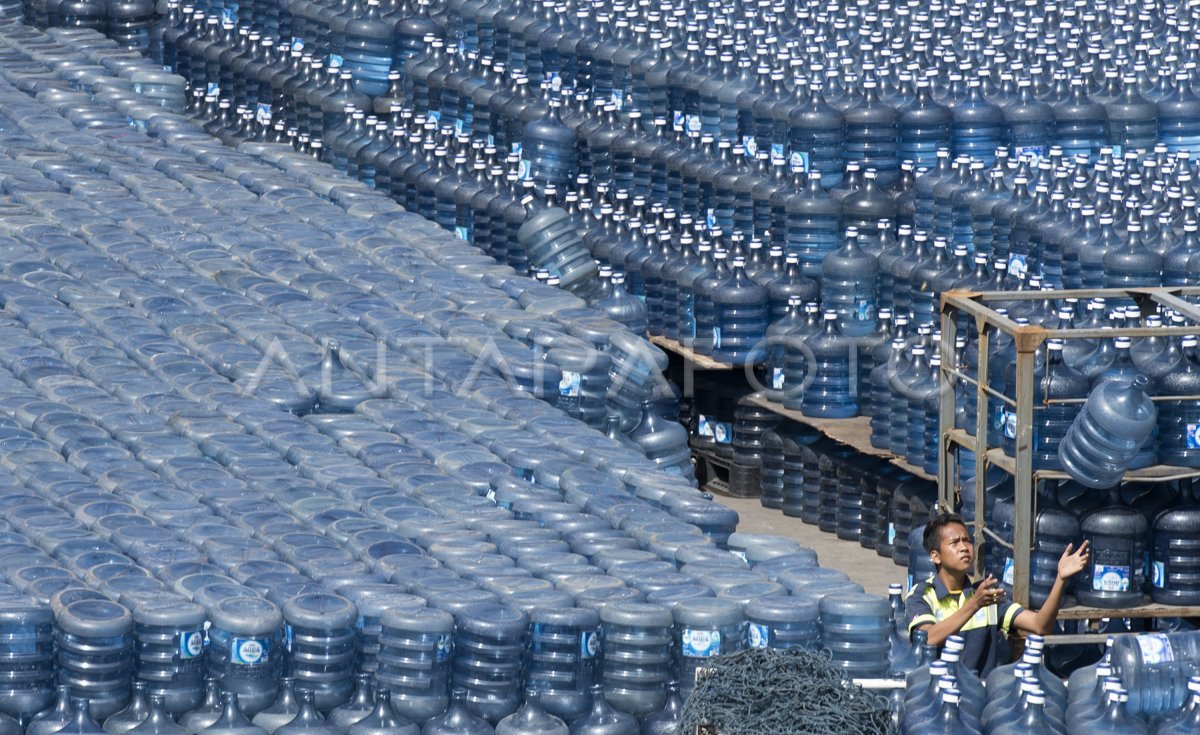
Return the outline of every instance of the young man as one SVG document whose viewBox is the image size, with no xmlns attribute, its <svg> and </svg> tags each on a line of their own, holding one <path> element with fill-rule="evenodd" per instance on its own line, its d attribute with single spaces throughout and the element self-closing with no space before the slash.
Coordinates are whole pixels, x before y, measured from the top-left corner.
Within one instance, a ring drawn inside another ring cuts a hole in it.
<svg viewBox="0 0 1200 735">
<path fill-rule="evenodd" d="M 1044 605 L 1036 612 L 1006 600 L 1006 594 L 992 575 L 974 584 L 967 575 L 974 563 L 974 546 L 971 534 L 960 515 L 943 512 L 929 522 L 924 531 L 923 544 L 936 568 L 936 573 L 926 581 L 915 584 L 905 602 L 909 631 L 925 629 L 929 643 L 940 648 L 949 636 L 957 634 L 963 637 L 966 646 L 960 659 L 983 677 L 1005 659 L 1001 655 L 1001 645 L 1011 629 L 1044 635 L 1052 630 L 1057 617 L 1066 580 L 1086 568 L 1089 557 L 1086 540 L 1077 551 L 1069 544 L 1058 562 L 1057 577 Z"/>
</svg>

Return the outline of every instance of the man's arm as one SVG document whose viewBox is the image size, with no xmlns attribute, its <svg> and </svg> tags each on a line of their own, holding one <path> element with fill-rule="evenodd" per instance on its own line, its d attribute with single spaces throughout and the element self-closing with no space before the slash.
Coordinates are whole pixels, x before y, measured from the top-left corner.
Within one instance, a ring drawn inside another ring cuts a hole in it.
<svg viewBox="0 0 1200 735">
<path fill-rule="evenodd" d="M 1089 556 L 1088 549 L 1088 542 L 1084 541 L 1076 552 L 1072 543 L 1068 545 L 1058 563 L 1058 572 L 1054 583 L 1044 605 L 1038 611 L 1024 610 L 1014 619 L 1013 625 L 1023 632 L 1044 635 L 1051 633 L 1057 619 L 1066 582 L 1069 578 L 1086 568 Z"/>
<path fill-rule="evenodd" d="M 932 622 L 920 617 L 914 617 L 909 630 L 920 629 L 927 631 L 928 644 L 941 647 L 950 636 L 959 633 L 963 626 L 972 619 L 977 612 L 990 602 L 989 589 L 997 584 L 996 580 L 990 576 L 981 582 L 975 591 L 965 599 L 962 606 L 953 614 L 938 622 Z"/>
</svg>

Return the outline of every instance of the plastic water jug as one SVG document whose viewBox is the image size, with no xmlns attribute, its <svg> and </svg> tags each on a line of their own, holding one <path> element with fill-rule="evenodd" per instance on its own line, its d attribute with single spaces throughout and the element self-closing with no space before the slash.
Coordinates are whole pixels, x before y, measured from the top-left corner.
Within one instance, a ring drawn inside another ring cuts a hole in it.
<svg viewBox="0 0 1200 735">
<path fill-rule="evenodd" d="M 812 381 L 804 390 L 801 411 L 807 416 L 826 418 L 849 418 L 858 414 L 857 400 L 851 393 L 856 382 L 851 371 L 851 356 L 854 351 L 853 343 L 841 334 L 837 327 L 838 313 L 828 309 L 824 314 L 824 327 L 822 331 L 806 340 L 803 347 Z"/>
<path fill-rule="evenodd" d="M 672 649 L 672 612 L 665 607 L 640 603 L 613 603 L 601 609 L 604 657 L 602 663 L 606 700 L 617 710 L 640 717 L 645 717 L 662 709 L 667 699 L 667 683 L 670 677 L 673 662 Z"/>
<path fill-rule="evenodd" d="M 1110 493 L 1109 503 L 1103 508 L 1093 511 L 1081 519 L 1080 531 L 1091 547 L 1088 566 L 1077 584 L 1076 597 L 1081 603 L 1102 607 L 1119 607 L 1141 604 L 1145 579 L 1149 525 L 1143 513 L 1122 504 L 1115 488 Z"/>
<path fill-rule="evenodd" d="M 1145 392 L 1149 384 L 1149 379 L 1139 373 L 1129 382 L 1114 380 L 1102 383 L 1093 390 L 1060 444 L 1059 455 L 1061 464 L 1074 480 L 1090 487 L 1101 489 L 1114 486 L 1126 471 L 1140 446 L 1149 438 L 1155 426 L 1158 411 Z"/>
</svg>

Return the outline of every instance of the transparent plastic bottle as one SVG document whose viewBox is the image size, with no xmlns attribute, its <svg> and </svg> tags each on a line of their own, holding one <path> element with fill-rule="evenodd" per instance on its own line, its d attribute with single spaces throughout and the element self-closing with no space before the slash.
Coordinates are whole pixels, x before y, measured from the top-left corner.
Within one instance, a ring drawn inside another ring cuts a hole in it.
<svg viewBox="0 0 1200 735">
<path fill-rule="evenodd" d="M 851 367 L 852 354 L 855 350 L 852 340 L 842 335 L 837 327 L 838 313 L 832 310 L 826 310 L 823 315 L 824 327 L 822 331 L 806 340 L 803 349 L 812 376 L 811 381 L 804 390 L 800 410 L 807 416 L 823 418 L 849 418 L 858 415 L 857 399 L 851 394 L 856 381 L 852 374 Z"/>
<path fill-rule="evenodd" d="M 1064 437 L 1059 448 L 1059 458 L 1063 467 L 1077 482 L 1099 489 L 1113 487 L 1128 468 L 1142 445 L 1151 436 L 1157 417 L 1157 410 L 1146 393 L 1150 381 L 1145 375 L 1137 374 L 1130 381 L 1112 380 L 1097 385 Z"/>
</svg>

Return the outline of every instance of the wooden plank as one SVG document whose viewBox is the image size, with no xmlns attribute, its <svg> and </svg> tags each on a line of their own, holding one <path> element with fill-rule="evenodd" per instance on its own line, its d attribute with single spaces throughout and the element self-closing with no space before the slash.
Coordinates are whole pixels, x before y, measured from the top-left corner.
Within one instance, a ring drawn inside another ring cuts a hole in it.
<svg viewBox="0 0 1200 735">
<path fill-rule="evenodd" d="M 697 367 L 706 370 L 733 370 L 737 366 L 717 361 L 708 356 L 698 353 L 677 341 L 661 335 L 654 335 L 649 338 L 652 343 L 683 358 Z"/>
<path fill-rule="evenodd" d="M 914 475 L 930 481 L 936 481 L 936 477 L 887 450 L 874 447 L 870 442 L 870 418 L 862 416 L 846 419 L 822 419 L 805 416 L 799 411 L 785 408 L 782 404 L 770 400 L 761 394 L 752 394 L 748 400 L 752 403 L 789 419 L 816 429 L 829 438 L 867 455 L 884 459 Z"/>
<path fill-rule="evenodd" d="M 1077 605 L 1065 606 L 1060 609 L 1058 618 L 1066 620 L 1096 620 L 1106 618 L 1124 618 L 1195 617 L 1200 616 L 1200 606 L 1176 606 L 1157 603 L 1150 603 L 1139 606 L 1115 609 L 1100 608 Z"/>
</svg>

